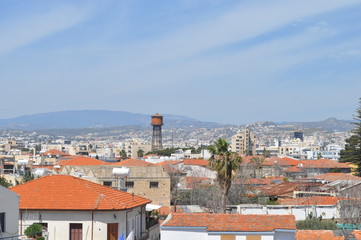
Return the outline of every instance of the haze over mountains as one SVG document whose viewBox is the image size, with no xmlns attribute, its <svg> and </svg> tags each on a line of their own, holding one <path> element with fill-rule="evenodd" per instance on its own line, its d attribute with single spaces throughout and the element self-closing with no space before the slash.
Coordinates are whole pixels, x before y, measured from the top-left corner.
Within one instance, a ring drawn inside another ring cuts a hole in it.
<svg viewBox="0 0 361 240">
<path fill-rule="evenodd" d="M 146 114 L 133 113 L 122 111 L 94 110 L 76 110 L 72 111 L 64 111 L 27 115 L 9 119 L 0 119 L 0 129 L 40 130 L 41 129 L 62 129 L 85 128 L 102 128 L 128 126 L 130 125 L 144 127 L 150 125 L 150 115 Z M 271 124 L 282 125 L 288 124 L 305 128 L 321 128 L 327 130 L 348 131 L 354 128 L 354 125 L 349 120 L 339 120 L 335 118 L 330 118 L 323 121 L 311 122 L 291 122 L 273 123 Z M 225 126 L 226 125 L 212 122 L 204 122 L 184 116 L 164 114 L 164 118 L 165 128 L 197 127 L 214 128 Z"/>
<path fill-rule="evenodd" d="M 0 119 L 0 129 L 16 129 L 27 130 L 50 129 L 88 128 L 96 128 L 115 127 L 131 125 L 142 126 L 149 126 L 151 121 L 151 116 L 146 114 L 133 113 L 122 111 L 94 110 L 75 110 L 73 111 L 64 111 L 27 115 L 9 119 Z M 222 126 L 222 124 L 207 122 L 202 122 L 188 117 L 175 115 L 163 114 L 166 127 L 185 127 L 189 126 L 200 127 L 207 127 L 212 128 Z"/>
</svg>

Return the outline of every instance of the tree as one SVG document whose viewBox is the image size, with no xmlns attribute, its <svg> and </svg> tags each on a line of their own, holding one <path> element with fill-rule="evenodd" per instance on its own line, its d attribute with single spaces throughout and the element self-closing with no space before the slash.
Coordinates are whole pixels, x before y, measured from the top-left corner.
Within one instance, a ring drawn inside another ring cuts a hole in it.
<svg viewBox="0 0 361 240">
<path fill-rule="evenodd" d="M 215 145 L 209 146 L 209 150 L 212 155 L 209 162 L 211 169 L 217 172 L 217 177 L 218 183 L 220 187 L 222 195 L 221 202 L 221 207 L 224 214 L 226 211 L 227 199 L 228 195 L 232 182 L 232 180 L 238 167 L 242 160 L 240 156 L 233 152 L 229 151 L 229 143 L 225 139 L 219 138 L 215 143 Z"/>
<path fill-rule="evenodd" d="M 345 149 L 340 151 L 340 157 L 339 162 L 356 162 L 357 160 L 357 155 L 354 153 L 358 152 L 356 151 L 357 143 L 358 140 L 356 135 L 352 135 L 350 138 L 346 139 Z"/>
<path fill-rule="evenodd" d="M 265 161 L 265 157 L 261 156 L 256 156 L 258 157 L 252 157 L 250 160 L 250 162 L 252 166 L 254 169 L 254 178 L 259 178 L 261 174 L 262 166 Z"/>
<path fill-rule="evenodd" d="M 121 150 L 119 154 L 120 154 L 120 157 L 127 157 L 127 154 L 125 150 L 123 150 L 125 149 Z"/>
<path fill-rule="evenodd" d="M 12 186 L 12 185 L 8 180 L 1 176 L 0 177 L 0 185 L 6 188 L 8 188 Z"/>
<path fill-rule="evenodd" d="M 346 142 L 345 150 L 341 152 L 341 156 L 340 161 L 346 162 L 345 161 L 349 160 L 357 166 L 356 171 L 357 176 L 361 176 L 361 97 L 359 100 L 359 106 L 356 110 L 356 115 L 355 113 L 354 118 L 355 122 L 353 123 L 355 127 L 352 132 L 354 135 L 349 138 Z"/>
<path fill-rule="evenodd" d="M 336 224 L 337 222 L 333 220 L 322 220 L 322 217 L 317 218 L 312 216 L 312 214 L 308 216 L 307 219 L 298 221 L 296 223 L 296 227 L 297 229 L 308 230 L 337 230 L 338 228 Z"/>
<path fill-rule="evenodd" d="M 144 156 L 144 150 L 142 149 L 138 149 L 137 154 L 138 157 L 141 158 Z"/>
<path fill-rule="evenodd" d="M 321 153 L 319 152 L 317 155 L 317 160 L 324 158 L 323 157 Z"/>
<path fill-rule="evenodd" d="M 26 228 L 24 232 L 27 237 L 31 237 L 34 238 L 42 235 L 42 226 L 39 224 L 33 223 L 35 224 L 33 224 Z"/>
</svg>

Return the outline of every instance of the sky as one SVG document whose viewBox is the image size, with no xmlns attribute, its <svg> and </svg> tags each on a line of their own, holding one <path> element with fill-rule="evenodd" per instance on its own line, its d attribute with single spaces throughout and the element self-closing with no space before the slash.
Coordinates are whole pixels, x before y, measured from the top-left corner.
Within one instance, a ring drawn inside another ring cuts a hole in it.
<svg viewBox="0 0 361 240">
<path fill-rule="evenodd" d="M 170 1 L 128 0 L 40 1 L 0 0 L 0 87 L 1 91 L 0 118 L 9 118 L 38 113 L 71 110 L 110 110 L 149 114 L 157 113 L 183 115 L 203 121 L 210 121 L 229 124 L 244 124 L 259 121 L 317 121 L 332 117 L 340 119 L 351 119 L 357 107 L 361 92 L 361 0 L 304 0 L 300 1 L 278 0 L 229 0 L 174 0 Z"/>
</svg>

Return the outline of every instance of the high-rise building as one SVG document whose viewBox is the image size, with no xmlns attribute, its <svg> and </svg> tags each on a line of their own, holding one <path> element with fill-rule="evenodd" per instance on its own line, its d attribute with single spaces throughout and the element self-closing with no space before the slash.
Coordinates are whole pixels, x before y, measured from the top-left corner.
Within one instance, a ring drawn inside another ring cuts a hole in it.
<svg viewBox="0 0 361 240">
<path fill-rule="evenodd" d="M 253 132 L 248 129 L 244 129 L 239 133 L 233 136 L 232 137 L 231 144 L 231 148 L 232 152 L 241 153 L 239 154 L 248 155 L 256 155 L 255 138 Z"/>
<path fill-rule="evenodd" d="M 151 116 L 151 125 L 153 126 L 152 145 L 152 151 L 160 150 L 163 148 L 162 143 L 162 130 L 161 128 L 163 124 L 163 116 L 157 113 L 157 114 Z"/>
</svg>

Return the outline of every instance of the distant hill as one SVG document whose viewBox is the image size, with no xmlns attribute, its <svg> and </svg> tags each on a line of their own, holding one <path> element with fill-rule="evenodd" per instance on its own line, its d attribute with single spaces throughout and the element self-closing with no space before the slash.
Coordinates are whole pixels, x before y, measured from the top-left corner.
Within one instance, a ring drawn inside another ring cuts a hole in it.
<svg viewBox="0 0 361 240">
<path fill-rule="evenodd" d="M 96 110 L 81 110 L 79 111 L 75 110 L 73 111 L 64 111 L 27 115 L 9 119 L 0 119 L 0 129 L 16 129 L 27 130 L 50 129 L 62 129 L 85 128 L 105 128 L 131 125 L 144 126 L 149 126 L 151 119 L 150 115 L 120 111 Z M 212 128 L 224 126 L 221 124 L 210 122 L 203 122 L 183 116 L 164 114 L 164 127 L 199 127 Z"/>
<path fill-rule="evenodd" d="M 284 122 L 276 124 L 278 125 L 286 125 L 284 124 L 292 125 L 305 128 L 318 128 L 326 130 L 346 131 L 350 131 L 351 130 L 355 127 L 351 120 L 339 120 L 335 118 L 329 118 L 327 119 L 322 121 L 308 122 Z"/>
</svg>

